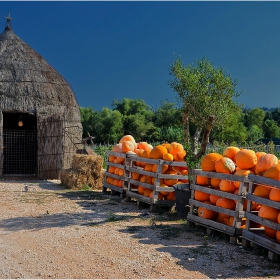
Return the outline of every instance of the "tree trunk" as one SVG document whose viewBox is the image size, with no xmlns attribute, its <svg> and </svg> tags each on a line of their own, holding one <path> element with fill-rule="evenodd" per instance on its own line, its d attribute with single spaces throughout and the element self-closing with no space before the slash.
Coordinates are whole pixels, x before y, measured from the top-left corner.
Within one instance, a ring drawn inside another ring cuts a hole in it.
<svg viewBox="0 0 280 280">
<path fill-rule="evenodd" d="M 198 129 L 197 127 L 193 138 L 192 149 L 193 155 L 197 155 L 198 151 L 199 138 L 201 134 L 202 130 L 201 126 L 200 128 L 199 126 Z"/>
<path fill-rule="evenodd" d="M 202 140 L 201 145 L 201 147 L 199 153 L 196 154 L 196 157 L 197 159 L 204 155 L 206 152 L 207 145 L 209 142 L 209 138 L 214 122 L 214 116 L 209 116 L 208 120 L 206 124 Z"/>
<path fill-rule="evenodd" d="M 189 144 L 189 120 L 188 116 L 186 112 L 183 112 L 182 115 L 183 130 L 184 132 L 184 139 L 187 144 Z"/>
</svg>

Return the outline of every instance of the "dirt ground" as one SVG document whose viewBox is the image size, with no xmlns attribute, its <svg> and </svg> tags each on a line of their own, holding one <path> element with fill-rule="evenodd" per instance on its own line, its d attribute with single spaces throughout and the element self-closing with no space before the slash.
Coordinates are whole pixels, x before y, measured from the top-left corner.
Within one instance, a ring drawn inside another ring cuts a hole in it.
<svg viewBox="0 0 280 280">
<path fill-rule="evenodd" d="M 267 259 L 267 254 L 263 249 L 256 246 L 246 249 L 239 244 L 230 244 L 228 237 L 218 233 L 214 236 L 207 236 L 204 228 L 198 227 L 190 227 L 186 220 L 182 220 L 172 211 L 160 211 L 152 214 L 148 208 L 139 208 L 135 202 L 127 202 L 119 197 L 108 194 L 103 194 L 101 190 L 91 191 L 77 191 L 64 188 L 59 181 L 44 181 L 32 179 L 18 179 L 6 178 L 0 180 L 0 279 L 7 279 L 23 278 L 28 279 L 169 279 L 249 279 L 280 278 L 280 261 L 271 261 Z"/>
</svg>

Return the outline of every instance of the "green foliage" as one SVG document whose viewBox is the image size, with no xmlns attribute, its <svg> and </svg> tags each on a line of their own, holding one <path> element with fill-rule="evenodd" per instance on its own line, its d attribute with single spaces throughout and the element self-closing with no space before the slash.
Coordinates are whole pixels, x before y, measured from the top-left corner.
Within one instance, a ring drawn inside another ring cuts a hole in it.
<svg viewBox="0 0 280 280">
<path fill-rule="evenodd" d="M 265 138 L 270 138 L 279 137 L 280 135 L 280 129 L 276 122 L 273 120 L 266 120 L 263 124 L 263 129 Z"/>
</svg>

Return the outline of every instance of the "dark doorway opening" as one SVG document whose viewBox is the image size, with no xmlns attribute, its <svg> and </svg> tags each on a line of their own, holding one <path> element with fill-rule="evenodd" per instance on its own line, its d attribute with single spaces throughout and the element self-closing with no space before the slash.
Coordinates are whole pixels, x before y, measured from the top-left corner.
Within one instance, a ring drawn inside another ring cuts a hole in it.
<svg viewBox="0 0 280 280">
<path fill-rule="evenodd" d="M 26 113 L 7 113 L 3 112 L 3 140 L 4 148 L 3 152 L 4 156 L 3 169 L 3 175 L 37 175 L 37 125 L 36 118 L 34 115 Z"/>
</svg>

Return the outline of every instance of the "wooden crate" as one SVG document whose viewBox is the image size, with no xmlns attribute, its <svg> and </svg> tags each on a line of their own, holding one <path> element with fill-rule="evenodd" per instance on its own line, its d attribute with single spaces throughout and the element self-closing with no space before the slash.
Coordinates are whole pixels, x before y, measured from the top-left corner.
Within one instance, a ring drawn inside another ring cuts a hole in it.
<svg viewBox="0 0 280 280">
<path fill-rule="evenodd" d="M 191 183 L 190 187 L 191 189 L 190 210 L 187 217 L 187 220 L 199 225 L 203 226 L 207 229 L 207 233 L 210 235 L 214 231 L 218 231 L 226 234 L 230 236 L 230 243 L 236 243 L 238 238 L 242 235 L 243 230 L 241 226 L 242 219 L 245 215 L 243 209 L 245 196 L 246 196 L 248 184 L 248 177 L 243 177 L 235 175 L 230 174 L 226 174 L 214 172 L 206 172 L 199 169 L 194 169 L 192 174 L 196 176 L 198 175 L 210 178 L 214 178 L 223 179 L 231 181 L 237 181 L 241 183 L 238 194 L 229 193 L 216 189 L 208 188 L 204 186 L 197 185 L 196 183 Z M 194 195 L 196 190 L 226 198 L 231 199 L 236 201 L 236 206 L 235 210 L 231 210 L 220 207 L 195 200 Z M 234 217 L 233 226 L 226 225 L 216 221 L 202 218 L 197 215 L 196 211 L 199 206 L 209 209 L 218 213 L 222 213 Z"/>
<path fill-rule="evenodd" d="M 280 210 L 280 202 L 278 202 L 256 196 L 253 193 L 255 184 L 270 186 L 276 188 L 280 189 L 280 181 L 275 180 L 256 175 L 251 174 L 247 177 L 249 177 L 249 188 L 246 197 L 248 201 L 248 207 L 245 212 L 246 221 L 246 225 L 243 231 L 243 238 L 242 243 L 243 247 L 247 247 L 251 246 L 251 242 L 257 245 L 268 249 L 268 258 L 272 260 L 277 259 L 280 254 L 280 244 L 275 240 L 266 236 L 264 233 L 264 229 L 256 228 L 250 228 L 250 221 L 266 226 L 275 230 L 280 230 L 280 224 L 258 217 L 258 211 L 253 211 L 251 206 L 251 202 L 255 202 L 262 205 L 266 205 L 273 208 Z"/>
<path fill-rule="evenodd" d="M 136 156 L 136 157 L 131 158 L 129 165 L 127 167 L 127 183 L 126 200 L 130 202 L 132 198 L 137 200 L 137 206 L 141 206 L 143 203 L 149 205 L 151 211 L 155 211 L 161 208 L 170 208 L 175 205 L 175 200 L 159 200 L 158 195 L 160 191 L 169 192 L 174 192 L 174 187 L 160 187 L 160 179 L 170 179 L 175 178 L 179 180 L 188 180 L 188 176 L 182 175 L 176 175 L 162 174 L 162 169 L 163 165 L 166 165 L 176 167 L 187 167 L 186 162 L 175 162 L 167 161 L 159 159 L 158 160 L 154 159 L 141 158 Z M 146 175 L 155 178 L 154 184 L 149 184 L 138 181 L 132 179 L 131 173 L 134 172 L 142 175 Z M 142 167 L 136 166 L 136 162 L 143 162 L 147 164 L 157 164 L 157 172 L 150 172 L 145 170 Z M 141 186 L 152 190 L 152 198 L 147 197 L 143 195 L 139 194 L 135 186 Z"/>
<path fill-rule="evenodd" d="M 107 192 L 107 189 L 109 189 L 112 195 L 119 194 L 121 198 L 124 198 L 126 194 L 127 187 L 126 178 L 126 165 L 128 165 L 130 160 L 130 155 L 126 154 L 109 151 L 108 154 L 108 159 L 110 155 L 111 156 L 119 157 L 124 159 L 124 163 L 120 164 L 112 162 L 106 162 L 106 168 L 104 182 L 103 188 L 102 192 Z M 124 174 L 125 175 L 121 176 L 108 172 L 110 166 L 112 166 L 120 168 L 124 170 Z M 110 184 L 107 181 L 106 183 L 107 177 L 111 177 L 122 181 L 122 186 L 120 187 Z"/>
</svg>

